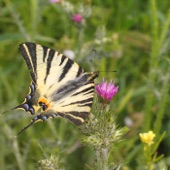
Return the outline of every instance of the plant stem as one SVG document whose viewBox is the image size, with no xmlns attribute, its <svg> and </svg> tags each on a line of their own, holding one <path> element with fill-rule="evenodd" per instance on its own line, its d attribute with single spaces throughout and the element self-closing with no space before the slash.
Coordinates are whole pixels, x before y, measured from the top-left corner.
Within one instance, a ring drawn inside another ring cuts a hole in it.
<svg viewBox="0 0 170 170">
<path fill-rule="evenodd" d="M 163 118 L 165 110 L 166 107 L 165 107 L 167 103 L 168 98 L 169 84 L 169 75 L 165 76 L 165 78 L 166 80 L 163 82 L 163 86 L 161 92 L 161 99 L 158 112 L 157 112 L 156 116 L 156 120 L 154 124 L 154 132 L 157 134 L 159 134 L 161 129 L 162 123 Z"/>
<path fill-rule="evenodd" d="M 24 156 L 20 153 L 19 146 L 17 140 L 18 139 L 14 137 L 12 129 L 7 125 L 5 125 L 4 130 L 6 137 L 11 141 L 12 149 L 14 156 L 15 156 L 18 167 L 19 170 L 24 170 L 26 169 L 25 164 L 23 157 Z"/>
<path fill-rule="evenodd" d="M 153 167 L 152 163 L 149 163 L 148 166 L 148 170 L 153 170 Z"/>
<path fill-rule="evenodd" d="M 169 83 L 169 78 L 170 80 L 169 74 L 168 74 L 164 76 L 163 82 L 163 86 L 161 91 L 161 95 L 160 106 L 158 111 L 156 115 L 156 120 L 154 126 L 154 130 L 156 134 L 160 133 L 161 126 L 163 117 L 164 116 L 165 108 L 167 101 L 168 97 Z M 166 23 L 164 25 L 163 30 L 160 37 L 159 46 L 161 48 L 164 42 L 169 29 L 170 23 L 170 11 L 168 11 L 168 16 L 166 20 Z M 170 69 L 169 68 L 167 72 L 169 73 Z"/>
<path fill-rule="evenodd" d="M 104 147 L 106 148 L 97 148 L 96 151 L 97 162 L 99 170 L 109 170 L 108 163 L 108 148 Z"/>
<path fill-rule="evenodd" d="M 157 75 L 157 71 L 159 68 L 159 62 L 158 58 L 160 54 L 160 51 L 165 40 L 170 24 L 170 11 L 168 11 L 168 15 L 160 36 L 159 37 L 158 29 L 159 31 L 157 14 L 156 1 L 154 0 L 150 0 L 151 9 L 152 27 L 152 46 L 151 51 L 150 66 L 148 78 L 148 88 L 149 90 L 146 96 L 145 112 L 143 113 L 145 114 L 144 131 L 146 131 L 150 129 L 153 116 L 152 112 L 152 108 L 154 100 L 154 94 L 152 89 L 153 89 L 156 83 Z M 165 104 L 167 100 L 168 84 L 167 82 L 169 82 L 169 77 L 168 80 L 164 80 L 162 89 L 162 93 L 159 110 L 156 115 L 156 121 L 154 125 L 154 127 L 155 133 L 159 133 L 161 126 L 162 120 L 164 113 L 165 108 Z"/>
<path fill-rule="evenodd" d="M 144 125 L 145 123 L 144 130 L 145 131 L 151 128 L 150 127 L 152 119 L 152 112 L 151 112 L 154 99 L 153 91 L 151 90 L 153 87 L 155 83 L 156 79 L 156 72 L 158 64 L 158 56 L 159 52 L 158 41 L 158 25 L 157 12 L 155 0 L 150 0 L 151 8 L 152 25 L 152 44 L 151 53 L 150 64 L 150 68 L 148 78 L 149 79 L 148 86 L 149 91 L 148 92 L 146 96 L 146 102 L 144 114 L 145 114 L 145 120 Z"/>
<path fill-rule="evenodd" d="M 107 165 L 108 159 L 108 148 L 102 148 L 102 152 L 103 164 L 103 170 L 109 170 L 108 163 Z"/>
<path fill-rule="evenodd" d="M 3 1 L 7 4 L 6 5 L 8 8 L 13 18 L 15 23 L 18 27 L 20 32 L 27 41 L 30 41 L 31 39 L 31 38 L 27 32 L 24 26 L 23 25 L 22 21 L 20 19 L 18 14 L 13 7 L 11 2 L 9 0 L 5 0 L 7 1 Z"/>
</svg>

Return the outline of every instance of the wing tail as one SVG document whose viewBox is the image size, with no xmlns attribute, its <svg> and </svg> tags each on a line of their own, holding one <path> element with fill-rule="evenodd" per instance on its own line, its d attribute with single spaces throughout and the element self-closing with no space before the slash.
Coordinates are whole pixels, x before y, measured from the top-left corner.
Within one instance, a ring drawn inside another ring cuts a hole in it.
<svg viewBox="0 0 170 170">
<path fill-rule="evenodd" d="M 16 138 L 18 136 L 28 128 L 34 124 L 35 122 L 36 124 L 36 121 L 32 121 L 31 123 L 26 126 L 21 130 L 17 133 Z"/>
</svg>

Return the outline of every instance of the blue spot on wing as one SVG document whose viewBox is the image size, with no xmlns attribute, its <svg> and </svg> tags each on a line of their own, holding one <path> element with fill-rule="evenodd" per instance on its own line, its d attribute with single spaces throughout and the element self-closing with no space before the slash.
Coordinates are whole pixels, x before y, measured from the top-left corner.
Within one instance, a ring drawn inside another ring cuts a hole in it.
<svg viewBox="0 0 170 170">
<path fill-rule="evenodd" d="M 27 112 L 29 108 L 29 105 L 25 103 L 25 104 L 22 105 L 23 109 L 24 108 Z"/>
<path fill-rule="evenodd" d="M 44 115 L 40 118 L 44 121 L 47 120 L 47 116 Z"/>
</svg>

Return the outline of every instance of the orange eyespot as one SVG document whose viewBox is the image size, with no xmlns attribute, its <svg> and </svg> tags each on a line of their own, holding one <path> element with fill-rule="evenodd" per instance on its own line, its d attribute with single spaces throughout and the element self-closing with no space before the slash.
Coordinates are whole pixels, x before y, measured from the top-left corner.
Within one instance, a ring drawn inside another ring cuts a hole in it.
<svg viewBox="0 0 170 170">
<path fill-rule="evenodd" d="M 44 97 L 40 97 L 38 101 L 39 105 L 42 107 L 43 111 L 48 111 L 46 110 L 50 109 L 51 106 L 48 100 Z"/>
</svg>

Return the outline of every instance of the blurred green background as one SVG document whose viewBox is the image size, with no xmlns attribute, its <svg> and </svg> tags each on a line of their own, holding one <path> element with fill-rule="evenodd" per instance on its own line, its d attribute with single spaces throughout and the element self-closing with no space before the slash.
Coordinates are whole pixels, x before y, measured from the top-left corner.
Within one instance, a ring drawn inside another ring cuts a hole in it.
<svg viewBox="0 0 170 170">
<path fill-rule="evenodd" d="M 170 48 L 170 33 L 169 29 L 170 17 L 170 0 L 122 0 L 118 1 L 114 0 L 86 0 L 78 2 L 75 0 L 65 1 L 61 3 L 52 3 L 47 0 L 0 0 L 0 112 L 9 110 L 21 103 L 28 92 L 30 79 L 28 70 L 21 55 L 18 51 L 19 44 L 28 41 L 35 42 L 44 45 L 62 52 L 66 50 L 72 50 L 76 57 L 73 59 L 78 62 L 85 70 L 92 71 L 97 70 L 102 71 L 96 83 L 100 82 L 104 76 L 107 81 L 112 79 L 120 87 L 119 92 L 113 103 L 113 112 L 117 117 L 117 122 L 119 126 L 128 126 L 130 130 L 123 141 L 111 152 L 110 158 L 118 162 L 123 163 L 122 169 L 144 169 L 142 166 L 144 159 L 141 154 L 141 147 L 138 133 L 153 130 L 158 137 L 163 131 L 167 132 L 166 137 L 161 144 L 158 150 L 158 154 L 164 154 L 163 162 L 170 167 L 170 116 L 169 112 L 170 106 L 169 86 L 170 70 L 169 64 Z M 50 164 L 54 163 L 58 169 L 63 168 L 71 170 L 88 169 L 93 169 L 95 161 L 95 156 L 91 147 L 82 145 L 81 140 L 82 135 L 78 128 L 66 120 L 60 119 L 49 120 L 44 123 L 38 123 L 33 126 L 23 133 L 17 138 L 14 137 L 23 127 L 29 123 L 32 117 L 28 114 L 20 110 L 18 111 L 10 111 L 0 116 L 0 169 L 5 170 L 21 170 L 44 169 L 38 164 Z M 71 17 L 76 13 L 80 13 L 83 17 L 82 23 L 75 23 Z M 110 72 L 114 70 L 118 71 L 116 73 Z M 95 55 L 93 49 L 97 50 Z"/>
</svg>

